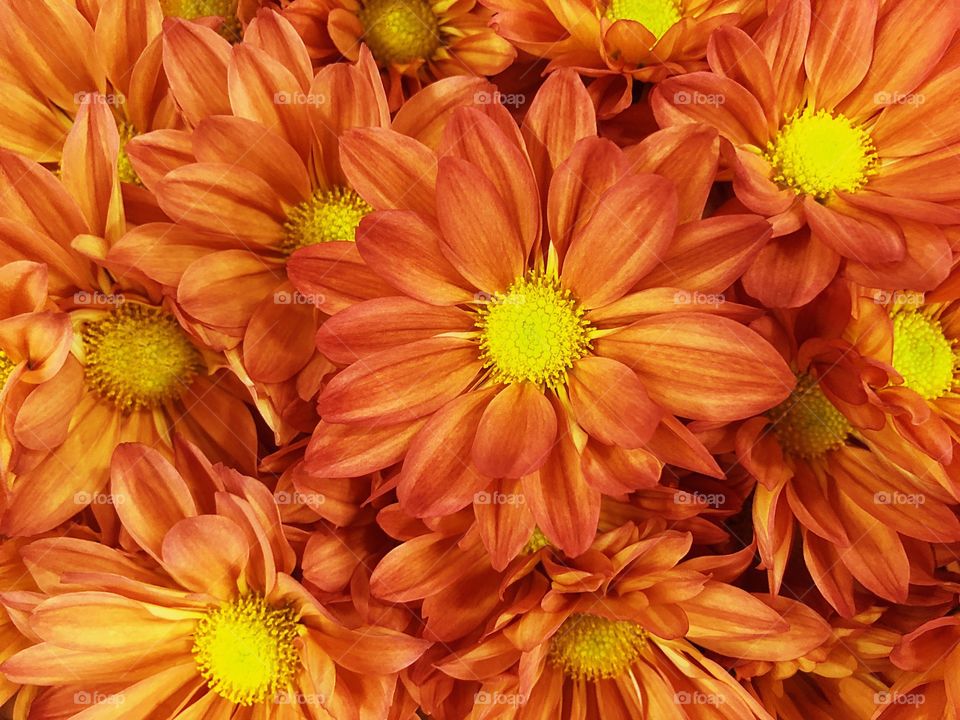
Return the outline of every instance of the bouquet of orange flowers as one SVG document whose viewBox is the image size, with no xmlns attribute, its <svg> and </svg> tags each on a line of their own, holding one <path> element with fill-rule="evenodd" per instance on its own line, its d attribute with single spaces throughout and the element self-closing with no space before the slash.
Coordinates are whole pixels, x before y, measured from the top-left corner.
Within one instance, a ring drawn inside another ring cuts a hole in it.
<svg viewBox="0 0 960 720">
<path fill-rule="evenodd" d="M 954 0 L 0 0 L 0 706 L 15 720 L 960 720 L 960 5 Z"/>
</svg>

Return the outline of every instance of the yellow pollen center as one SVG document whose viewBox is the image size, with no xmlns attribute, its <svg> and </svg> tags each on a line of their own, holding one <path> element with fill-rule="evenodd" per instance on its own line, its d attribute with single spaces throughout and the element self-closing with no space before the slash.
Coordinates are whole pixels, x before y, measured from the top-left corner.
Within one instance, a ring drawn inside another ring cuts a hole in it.
<svg viewBox="0 0 960 720">
<path fill-rule="evenodd" d="M 362 218 L 374 209 L 353 190 L 345 187 L 338 186 L 328 190 L 317 190 L 312 197 L 290 210 L 285 224 L 286 236 L 283 247 L 288 253 L 307 246 L 334 241 L 354 241 L 356 230 Z"/>
<path fill-rule="evenodd" d="M 85 355 L 85 379 L 90 388 L 125 412 L 159 406 L 163 401 L 177 396 L 203 366 L 202 358 L 171 314 L 159 308 L 125 301 L 111 311 L 105 319 L 83 323 L 81 334 Z"/>
<path fill-rule="evenodd" d="M 246 706 L 268 701 L 289 687 L 300 664 L 299 655 L 296 643 L 302 631 L 295 610 L 289 607 L 270 607 L 261 596 L 249 595 L 211 611 L 198 622 L 194 635 L 193 653 L 198 668 L 211 690 L 231 702 Z"/>
<path fill-rule="evenodd" d="M 795 191 L 822 199 L 835 191 L 855 192 L 861 189 L 877 171 L 878 159 L 871 136 L 841 114 L 832 115 L 824 110 L 815 111 L 807 108 L 788 117 L 776 138 L 768 144 L 765 157 L 772 165 L 776 182 Z"/>
<path fill-rule="evenodd" d="M 375 58 L 382 64 L 404 64 L 419 60 L 428 60 L 440 46 L 440 31 L 438 17 L 427 0 L 365 0 L 358 14 L 363 27 L 363 41 L 367 44 Z"/>
<path fill-rule="evenodd" d="M 16 367 L 16 363 L 2 350 L 0 350 L 0 389 L 4 386 L 9 379 Z"/>
<path fill-rule="evenodd" d="M 555 278 L 533 272 L 518 279 L 503 293 L 497 292 L 478 311 L 476 325 L 480 332 L 480 355 L 485 367 L 491 369 L 494 381 L 505 383 L 528 382 L 556 387 L 565 383 L 567 371 L 592 348 L 589 322 L 583 317 L 584 311 L 572 297 L 569 291 L 561 288 Z"/>
<path fill-rule="evenodd" d="M 939 398 L 952 390 L 955 383 L 954 375 L 958 362 L 953 346 L 953 341 L 947 339 L 938 321 L 918 311 L 897 312 L 894 316 L 893 366 L 904 379 L 904 385 L 929 400 Z"/>
<path fill-rule="evenodd" d="M 238 0 L 160 0 L 163 13 L 165 17 L 175 17 L 190 20 L 208 17 L 221 17 L 224 24 L 220 27 L 219 32 L 223 37 L 232 42 L 238 42 L 242 36 L 242 26 L 237 16 Z"/>
<path fill-rule="evenodd" d="M 527 555 L 536 553 L 541 549 L 551 546 L 550 542 L 540 529 L 539 527 L 535 527 L 529 539 L 523 548 L 522 552 Z"/>
<path fill-rule="evenodd" d="M 680 0 L 610 0 L 605 13 L 606 18 L 612 21 L 627 20 L 638 22 L 648 29 L 658 40 L 675 24 L 681 20 L 682 10 Z"/>
<path fill-rule="evenodd" d="M 136 129 L 131 125 L 122 121 L 118 123 L 118 129 L 120 137 L 120 146 L 118 158 L 118 172 L 120 181 L 128 183 L 140 185 L 142 184 L 130 161 L 125 149 L 128 142 L 136 136 Z"/>
<path fill-rule="evenodd" d="M 769 414 L 774 423 L 774 431 L 782 449 L 786 452 L 807 459 L 815 458 L 841 446 L 852 431 L 852 427 L 844 415 L 838 411 L 822 391 L 816 381 L 808 375 L 801 375 L 791 396 Z"/>
<path fill-rule="evenodd" d="M 593 681 L 616 677 L 625 671 L 638 657 L 647 644 L 647 632 L 638 624 L 628 621 L 615 621 L 591 614 L 575 614 L 566 620 L 552 637 L 548 657 L 552 664 L 573 679 Z"/>
</svg>

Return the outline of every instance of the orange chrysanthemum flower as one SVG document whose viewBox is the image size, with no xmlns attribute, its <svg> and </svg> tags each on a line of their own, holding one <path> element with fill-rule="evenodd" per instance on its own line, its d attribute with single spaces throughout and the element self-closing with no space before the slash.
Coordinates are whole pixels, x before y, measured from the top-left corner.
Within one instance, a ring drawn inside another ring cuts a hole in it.
<svg viewBox="0 0 960 720">
<path fill-rule="evenodd" d="M 396 110 L 405 98 L 428 83 L 444 77 L 463 75 L 491 76 L 505 70 L 515 58 L 516 50 L 489 26 L 490 13 L 472 0 L 334 0 L 326 18 L 326 28 L 333 50 L 350 60 L 357 61 L 362 43 L 366 45 L 383 71 L 391 109 Z"/>
<path fill-rule="evenodd" d="M 307 471 L 322 477 L 361 474 L 404 460 L 397 491 L 402 506 L 415 517 L 444 516 L 473 502 L 499 478 L 523 478 L 523 492 L 539 527 L 556 544 L 575 557 L 594 537 L 602 494 L 620 495 L 656 481 L 661 464 L 650 449 L 658 433 L 695 455 L 697 444 L 675 416 L 698 419 L 738 418 L 772 406 L 788 395 L 794 378 L 774 351 L 734 318 L 752 310 L 722 303 L 692 305 L 695 294 L 663 285 L 717 281 L 730 256 L 669 259 L 712 237 L 715 250 L 762 242 L 770 228 L 753 216 L 733 216 L 699 221 L 706 193 L 700 182 L 687 183 L 680 195 L 671 180 L 650 171 L 688 158 L 676 149 L 692 136 L 660 135 L 631 156 L 594 134 L 592 106 L 583 86 L 572 72 L 555 74 L 530 108 L 529 145 L 538 149 L 533 162 L 509 113 L 499 105 L 456 110 L 440 141 L 440 155 L 396 132 L 352 131 L 341 142 L 341 154 L 356 159 L 346 171 L 351 185 L 376 209 L 359 225 L 357 249 L 370 269 L 395 289 L 389 296 L 353 305 L 327 321 L 318 334 L 318 346 L 330 360 L 351 365 L 332 379 L 319 397 L 320 422 L 307 453 Z M 574 103 L 585 127 L 572 129 L 562 103 Z M 330 282 L 316 275 L 300 289 L 323 294 Z M 546 232 L 541 232 L 541 191 L 546 199 Z M 349 279 L 341 267 L 337 283 Z"/>
<path fill-rule="evenodd" d="M 845 617 L 852 617 L 862 606 L 859 587 L 893 602 L 906 603 L 912 582 L 925 585 L 934 566 L 933 545 L 960 541 L 960 524 L 952 507 L 957 501 L 955 482 L 937 460 L 911 445 L 879 406 L 878 396 L 896 376 L 892 368 L 871 357 L 877 337 L 884 338 L 890 321 L 883 307 L 864 297 L 853 306 L 849 289 L 835 284 L 808 309 L 780 313 L 778 323 L 768 323 L 765 333 L 784 355 L 798 376 L 797 388 L 784 404 L 736 427 L 735 436 L 714 448 L 735 450 L 737 459 L 757 480 L 753 508 L 754 526 L 760 554 L 768 572 L 772 591 L 777 593 L 792 550 L 794 530 L 799 526 L 806 565 L 822 595 Z M 852 315 L 864 316 L 855 323 Z"/>
<path fill-rule="evenodd" d="M 889 657 L 894 665 L 905 671 L 890 688 L 878 698 L 882 711 L 873 716 L 877 720 L 897 720 L 908 718 L 912 720 L 958 720 L 960 716 L 960 690 L 957 686 L 957 679 L 960 675 L 960 618 L 954 615 L 929 621 L 904 637 Z"/>
<path fill-rule="evenodd" d="M 599 535 L 591 548 L 574 562 L 546 557 L 529 587 L 490 621 L 482 638 L 452 647 L 446 657 L 429 657 L 431 667 L 416 666 L 409 671 L 412 677 L 423 676 L 430 685 L 439 682 L 438 674 L 454 678 L 454 688 L 434 707 L 424 707 L 436 718 L 483 718 L 493 704 L 501 718 L 623 717 L 650 720 L 667 717 L 743 719 L 771 717 L 719 664 L 707 656 L 698 645 L 724 655 L 758 660 L 787 661 L 802 656 L 825 642 L 830 628 L 814 613 L 798 603 L 772 605 L 726 583 L 708 578 L 712 573 L 727 576 L 726 559 L 681 562 L 691 546 L 689 534 L 658 530 L 655 522 L 641 529 L 629 522 L 618 529 Z"/>
<path fill-rule="evenodd" d="M 160 35 L 163 17 L 159 0 L 105 0 L 91 17 L 85 17 L 76 3 L 59 0 L 0 5 L 0 84 L 7 108 L 0 119 L 0 145 L 43 163 L 60 163 L 65 140 L 87 96 L 109 107 L 116 120 L 119 136 L 119 176 L 130 202 L 148 202 L 125 152 L 126 143 L 138 134 L 178 124 L 178 113 L 167 93 L 167 82 L 161 70 L 162 43 Z"/>
<path fill-rule="evenodd" d="M 747 291 L 769 307 L 795 307 L 807 303 L 831 281 L 844 258 L 848 277 L 869 287 L 931 289 L 943 280 L 951 266 L 952 250 L 940 226 L 960 224 L 960 164 L 960 129 L 954 121 L 960 109 L 959 69 L 946 51 L 960 24 L 960 6 L 952 2 L 918 2 L 911 0 L 812 3 L 808 0 L 782 0 L 752 38 L 736 28 L 723 28 L 712 35 L 709 55 L 712 71 L 667 79 L 651 95 L 652 108 L 661 126 L 703 122 L 717 128 L 732 147 L 728 153 L 736 194 L 746 207 L 771 219 L 776 235 L 743 277 Z M 923 40 L 903 47 L 903 28 L 924 27 Z"/>
<path fill-rule="evenodd" d="M 223 358 L 207 351 L 181 327 L 175 306 L 163 300 L 155 285 L 132 282 L 102 260 L 111 242 L 124 232 L 125 224 L 119 193 L 117 162 L 119 143 L 113 116 L 106 106 L 91 99 L 83 104 L 65 145 L 61 179 L 21 155 L 0 151 L 0 214 L 2 255 L 7 258 L 26 257 L 47 262 L 49 292 L 73 333 L 72 351 L 54 375 L 36 387 L 22 403 L 5 404 L 6 422 L 16 441 L 5 492 L 5 509 L 0 525 L 5 535 L 29 535 L 54 527 L 81 509 L 105 486 L 110 455 L 119 442 L 138 440 L 153 446 L 169 448 L 173 432 L 189 438 L 211 456 L 253 471 L 257 440 L 253 420 L 243 400 L 244 391 L 226 370 Z M 29 329 L 42 341 L 44 324 L 39 322 Z M 22 353 L 15 336 L 5 354 Z"/>
<path fill-rule="evenodd" d="M 339 135 L 353 127 L 384 128 L 392 124 L 379 74 L 367 51 L 355 66 L 342 63 L 323 67 L 305 86 L 280 72 L 277 61 L 253 48 L 236 48 L 230 66 L 236 84 L 247 88 L 232 105 L 236 116 L 206 115 L 209 108 L 198 106 L 189 111 L 198 124 L 191 134 L 154 133 L 139 139 L 131 151 L 149 187 L 156 192 L 160 206 L 177 224 L 151 223 L 135 228 L 111 248 L 108 260 L 168 287 L 182 309 L 216 346 L 225 348 L 236 370 L 264 401 L 260 408 L 282 443 L 298 431 L 309 432 L 317 421 L 311 403 L 331 365 L 315 350 L 314 333 L 323 318 L 353 302 L 389 293 L 389 286 L 366 269 L 354 245 L 356 226 L 372 208 L 346 181 L 338 147 Z M 472 102 L 475 93 L 488 85 L 484 81 L 451 79 L 429 90 L 395 118 L 396 125 L 426 132 L 456 105 Z M 255 27 L 283 31 L 287 57 L 299 57 L 309 69 L 305 48 L 281 16 L 263 11 Z M 171 41 L 195 54 L 226 41 L 184 24 L 171 32 Z M 330 277 L 325 293 L 299 293 L 295 287 L 297 272 Z M 170 142 L 190 145 L 173 169 L 169 162 Z M 264 89 L 259 84 L 264 75 L 277 82 Z M 335 277 L 346 276 L 345 268 L 354 270 L 346 281 L 337 285 Z M 196 161 L 182 162 L 191 154 Z"/>
<path fill-rule="evenodd" d="M 549 59 L 548 71 L 561 67 L 572 67 L 585 76 L 594 78 L 589 88 L 601 118 L 608 118 L 628 108 L 634 100 L 634 82 L 655 82 L 671 75 L 705 69 L 708 39 L 713 31 L 726 25 L 743 26 L 758 18 L 763 10 L 763 3 L 755 0 L 526 0 L 484 0 L 484 4 L 496 11 L 494 19 L 498 32 L 518 47 L 535 56 Z"/>
<path fill-rule="evenodd" d="M 385 626 L 350 626 L 315 599 L 292 577 L 297 557 L 284 536 L 279 511 L 268 489 L 257 481 L 196 457 L 190 467 L 209 476 L 205 496 L 196 498 L 188 484 L 160 454 L 137 444 L 119 447 L 113 473 L 112 496 L 124 528 L 142 554 L 116 550 L 88 541 L 63 538 L 37 540 L 23 548 L 24 559 L 44 593 L 6 593 L 6 606 L 29 615 L 29 627 L 37 643 L 6 660 L 2 671 L 12 681 L 53 686 L 34 701 L 37 718 L 80 713 L 91 703 L 107 715 L 117 707 L 139 717 L 167 716 L 183 720 L 200 717 L 316 718 L 327 715 L 340 718 L 385 717 L 398 671 L 419 658 L 428 644 Z"/>
</svg>

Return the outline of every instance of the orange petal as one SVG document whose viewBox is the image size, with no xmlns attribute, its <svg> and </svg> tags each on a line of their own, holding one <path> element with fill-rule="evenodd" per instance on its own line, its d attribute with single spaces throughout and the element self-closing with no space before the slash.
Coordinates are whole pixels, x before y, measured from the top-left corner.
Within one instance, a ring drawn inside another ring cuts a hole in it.
<svg viewBox="0 0 960 720">
<path fill-rule="evenodd" d="M 570 436 L 563 432 L 558 439 L 557 447 L 537 473 L 526 476 L 523 480 L 524 496 L 540 528 L 549 540 L 571 557 L 576 557 L 590 546 L 596 534 L 600 510 L 600 493 L 589 486 L 583 476 L 579 454 Z"/>
<path fill-rule="evenodd" d="M 205 593 L 222 600 L 231 600 L 244 585 L 244 572 L 251 549 L 240 527 L 228 518 L 210 515 L 182 519 L 171 527 L 162 540 L 162 565 L 183 588 L 200 593 Z"/>
<path fill-rule="evenodd" d="M 437 214 L 443 237 L 442 250 L 455 268 L 476 287 L 490 292 L 505 289 L 524 272 L 523 241 L 511 219 L 508 207 L 492 181 L 477 167 L 463 160 L 450 157 L 441 160 L 438 176 L 437 197 Z"/>
<path fill-rule="evenodd" d="M 867 222 L 853 217 L 849 205 L 841 210 L 821 205 L 808 195 L 804 199 L 804 207 L 812 236 L 816 239 L 827 244 L 840 254 L 850 259 L 872 265 L 900 260 L 905 256 L 905 249 L 903 238 L 898 236 L 892 229 Z M 839 202 L 834 202 L 833 207 L 841 206 Z"/>
<path fill-rule="evenodd" d="M 482 366 L 474 343 L 453 338 L 434 338 L 413 343 L 379 353 L 349 367 L 333 378 L 318 399 L 318 410 L 326 421 L 336 423 L 391 424 L 418 419 L 434 412 L 465 390 Z"/>
<path fill-rule="evenodd" d="M 373 213 L 362 221 L 357 232 L 357 248 L 368 265 L 381 277 L 399 290 L 426 303 L 448 305 L 466 302 L 474 298 L 474 293 L 468 289 L 468 284 L 443 254 L 441 237 L 437 229 L 420 215 L 407 211 L 384 210 Z"/>
<path fill-rule="evenodd" d="M 568 374 L 568 390 L 573 413 L 577 423 L 593 437 L 608 445 L 617 445 L 627 449 L 639 448 L 648 441 L 659 423 L 662 412 L 659 406 L 650 399 L 642 383 L 631 369 L 621 363 L 604 357 L 588 356 L 576 362 Z"/>
<path fill-rule="evenodd" d="M 481 543 L 474 543 L 461 549 L 457 547 L 460 536 L 444 537 L 438 534 L 429 534 L 413 538 L 387 553 L 374 570 L 370 582 L 371 591 L 376 597 L 389 602 L 405 602 L 426 597 L 458 581 L 463 576 L 463 568 L 481 562 L 485 551 Z"/>
<path fill-rule="evenodd" d="M 252 380 L 265 383 L 280 383 L 290 378 L 304 367 L 316 351 L 314 340 L 305 330 L 316 325 L 316 311 L 312 305 L 305 303 L 282 304 L 277 302 L 276 294 L 263 300 L 252 315 L 243 338 L 243 363 Z M 293 287 L 288 284 L 284 290 L 292 295 Z"/>
<path fill-rule="evenodd" d="M 531 383 L 513 383 L 498 393 L 486 408 L 480 421 L 472 451 L 473 462 L 481 472 L 491 477 L 518 478 L 534 471 L 541 466 L 551 451 L 557 432 L 556 414 L 541 388 Z"/>
<path fill-rule="evenodd" d="M 172 464 L 157 451 L 144 445 L 136 443 L 128 443 L 117 446 L 111 467 L 111 492 L 117 498 L 123 498 L 122 502 L 116 502 L 117 514 L 135 542 L 156 560 L 161 560 L 163 536 L 179 521 L 197 514 L 198 510 L 189 488 Z"/>
<path fill-rule="evenodd" d="M 231 57 L 231 50 L 229 42 L 212 29 L 199 24 L 177 19 L 166 20 L 164 31 L 163 54 L 164 69 L 177 104 L 190 124 L 195 126 L 208 115 L 232 115 L 227 88 L 228 65 Z"/>
<path fill-rule="evenodd" d="M 347 241 L 335 241 L 304 247 L 294 252 L 287 261 L 286 268 L 288 277 L 298 291 L 321 310 L 330 315 L 369 299 L 396 295 L 395 291 L 364 262 L 355 243 Z"/>
<path fill-rule="evenodd" d="M 434 517 L 452 514 L 474 501 L 476 494 L 491 483 L 491 478 L 481 472 L 470 462 L 470 454 L 479 425 L 493 394 L 493 388 L 466 393 L 449 402 L 432 416 L 413 440 L 403 463 L 397 489 L 397 496 L 404 511 L 416 517 Z"/>
<path fill-rule="evenodd" d="M 473 326 L 473 319 L 466 313 L 458 308 L 437 308 L 409 298 L 393 297 L 366 301 L 341 311 L 326 321 L 317 333 L 317 346 L 326 357 L 337 363 L 348 364 L 389 348 L 433 337 L 448 332 L 469 332 Z"/>
<path fill-rule="evenodd" d="M 619 360 L 636 371 L 651 398 L 672 413 L 692 419 L 726 420 L 741 419 L 763 412 L 787 398 L 795 383 L 794 376 L 780 355 L 756 333 L 733 321 L 700 313 L 657 316 L 637 322 L 596 342 L 596 353 Z"/>
<path fill-rule="evenodd" d="M 385 627 L 362 626 L 354 631 L 330 622 L 324 624 L 322 631 L 312 631 L 313 637 L 338 665 L 358 673 L 376 675 L 395 673 L 411 664 L 425 652 L 432 644 L 428 641 L 415 638 Z"/>
<path fill-rule="evenodd" d="M 840 263 L 840 255 L 829 245 L 811 237 L 808 232 L 800 232 L 773 239 L 754 256 L 753 263 L 743 275 L 742 282 L 747 293 L 761 301 L 767 308 L 800 307 L 810 302 L 825 289 L 836 274 Z"/>
<path fill-rule="evenodd" d="M 183 274 L 178 290 L 177 299 L 187 313 L 207 324 L 228 331 L 245 327 L 262 299 L 270 296 L 280 281 L 278 271 L 254 253 L 240 250 L 226 250 L 204 256 L 192 263 Z M 241 295 L 237 293 L 238 285 L 245 289 Z"/>
<path fill-rule="evenodd" d="M 425 423 L 422 419 L 413 422 L 369 428 L 330 423 L 322 421 L 318 424 L 308 445 L 305 458 L 306 470 L 315 476 L 340 478 L 358 476 L 390 466 L 403 458 L 412 439 Z"/>
<path fill-rule="evenodd" d="M 864 0 L 856 3 L 815 3 L 810 35 L 805 55 L 804 66 L 811 89 L 809 101 L 811 107 L 831 110 L 860 84 L 870 68 L 879 4 L 879 0 Z"/>
<path fill-rule="evenodd" d="M 657 264 L 660 254 L 664 252 L 674 234 L 677 218 L 677 196 L 671 182 L 657 175 L 635 175 L 623 180 L 601 196 L 593 213 L 574 233 L 561 270 L 561 280 L 586 307 L 600 307 L 620 298 Z"/>
</svg>

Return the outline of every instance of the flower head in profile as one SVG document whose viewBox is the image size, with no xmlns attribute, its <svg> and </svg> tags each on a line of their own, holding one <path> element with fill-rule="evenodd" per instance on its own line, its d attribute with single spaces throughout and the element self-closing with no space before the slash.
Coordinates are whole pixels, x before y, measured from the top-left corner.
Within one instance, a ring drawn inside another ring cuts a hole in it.
<svg viewBox="0 0 960 720">
<path fill-rule="evenodd" d="M 631 106 L 637 84 L 655 82 L 668 76 L 705 69 L 708 43 L 711 33 L 720 27 L 748 25 L 763 13 L 763 3 L 755 0 L 711 0 L 696 2 L 675 0 L 536 0 L 522 4 L 505 0 L 485 0 L 485 4 L 496 12 L 494 22 L 500 34 L 531 55 L 549 60 L 548 70 L 569 67 L 592 79 L 589 88 L 601 118 L 612 117 Z"/>
<path fill-rule="evenodd" d="M 781 406 L 736 425 L 734 445 L 737 462 L 758 480 L 753 499 L 754 530 L 773 593 L 777 593 L 795 547 L 792 538 L 798 532 L 802 539 L 803 559 L 819 591 L 843 617 L 853 617 L 873 594 L 894 603 L 906 603 L 919 568 L 933 567 L 937 545 L 960 540 L 960 523 L 951 507 L 957 502 L 957 487 L 941 460 L 944 444 L 950 449 L 949 435 L 938 438 L 944 422 L 932 416 L 921 399 L 897 385 L 897 372 L 889 365 L 891 344 L 899 348 L 894 361 L 907 373 L 904 357 L 929 359 L 934 353 L 926 318 L 892 320 L 885 306 L 839 282 L 807 309 L 778 313 L 763 332 L 782 351 L 798 378 L 796 389 Z M 922 332 L 921 345 L 910 343 L 917 328 Z"/>
<path fill-rule="evenodd" d="M 431 660 L 436 672 L 455 680 L 453 690 L 444 701 L 450 710 L 472 694 L 475 707 L 465 717 L 481 719 L 495 696 L 503 718 L 525 718 L 534 709 L 546 717 L 563 719 L 578 717 L 585 709 L 599 717 L 632 717 L 652 720 L 661 717 L 763 718 L 771 717 L 703 648 L 727 657 L 784 662 L 800 657 L 825 642 L 830 628 L 810 609 L 793 601 L 771 602 L 708 576 L 732 577 L 737 574 L 727 557 L 704 562 L 682 560 L 690 547 L 690 534 L 661 530 L 656 522 L 640 527 L 631 523 L 598 535 L 592 547 L 577 560 L 546 559 L 534 574 L 541 582 L 532 584 L 489 623 L 483 636 L 455 646 L 445 658 Z M 453 717 L 441 708 L 428 708 L 440 717 Z M 427 673 L 427 668 L 414 667 L 412 675 Z"/>
<path fill-rule="evenodd" d="M 553 107 L 574 102 L 586 118 L 594 115 L 583 85 L 572 74 L 555 74 L 530 108 L 527 146 L 505 108 L 459 108 L 446 126 L 438 153 L 393 131 L 352 131 L 340 143 L 350 184 L 376 209 L 359 225 L 357 247 L 368 268 L 393 288 L 386 296 L 349 306 L 325 323 L 318 334 L 318 346 L 329 359 L 349 366 L 332 379 L 318 398 L 321 421 L 307 450 L 307 471 L 322 477 L 361 474 L 403 461 L 397 488 L 400 505 L 417 517 L 445 516 L 479 500 L 499 478 L 520 478 L 527 507 L 546 536 L 573 557 L 588 547 L 596 531 L 601 495 L 620 495 L 658 482 L 661 447 L 679 464 L 710 473 L 719 471 L 676 416 L 698 419 L 741 418 L 776 404 L 788 395 L 794 379 L 772 348 L 736 319 L 757 314 L 753 309 L 718 302 L 692 305 L 693 295 L 674 286 L 717 287 L 737 262 L 725 253 L 762 243 L 770 229 L 756 216 L 731 216 L 699 221 L 706 188 L 698 181 L 677 190 L 669 175 L 713 147 L 709 134 L 661 134 L 631 156 L 591 132 L 579 142 Z M 324 293 L 331 281 L 314 275 L 310 292 Z M 708 245 L 724 256 L 717 262 L 692 249 Z M 505 529 L 517 514 L 505 507 Z M 541 228 L 541 203 L 546 202 L 546 226 Z"/>
<path fill-rule="evenodd" d="M 953 255 L 943 227 L 960 223 L 957 149 L 960 133 L 955 121 L 960 101 L 956 92 L 958 70 L 949 55 L 950 43 L 960 25 L 960 9 L 952 3 L 917 3 L 910 0 L 846 3 L 781 0 L 752 36 L 734 27 L 721 28 L 710 38 L 710 70 L 664 80 L 651 94 L 651 108 L 662 127 L 692 123 L 713 125 L 732 146 L 728 154 L 736 196 L 749 209 L 771 219 L 775 238 L 758 255 L 743 277 L 745 290 L 769 307 L 799 307 L 811 301 L 842 269 L 847 277 L 870 288 L 932 290 L 948 275 Z M 924 39 L 903 52 L 903 27 L 925 27 Z"/>
<path fill-rule="evenodd" d="M 5 234 L 1 242 L 6 257 L 45 261 L 45 273 L 28 273 L 9 308 L 41 303 L 39 289 L 45 281 L 49 312 L 6 320 L 9 336 L 0 335 L 4 356 L 22 363 L 26 349 L 39 355 L 50 353 L 48 362 L 38 356 L 4 406 L 6 431 L 14 440 L 5 463 L 4 511 L 0 523 L 4 535 L 29 535 L 51 529 L 81 510 L 107 484 L 109 459 L 119 442 L 138 441 L 170 451 L 173 434 L 184 435 L 213 458 L 253 471 L 256 444 L 254 424 L 240 386 L 225 368 L 225 359 L 210 351 L 179 322 L 178 309 L 151 284 L 134 280 L 104 260 L 109 247 L 126 229 L 118 172 L 119 137 L 114 118 L 107 106 L 88 98 L 66 140 L 60 178 L 22 155 L 0 150 L 0 194 Z M 51 344 L 66 344 L 71 352 L 65 356 L 55 348 L 43 349 Z M 13 331 L 18 323 L 27 336 Z M 113 512 L 103 505 L 96 512 Z"/>
<path fill-rule="evenodd" d="M 247 711 L 266 718 L 383 717 L 393 695 L 396 673 L 421 655 L 427 644 L 388 627 L 348 624 L 312 597 L 292 576 L 297 557 L 284 536 L 279 511 L 269 490 L 260 482 L 208 462 L 192 448 L 189 468 L 206 476 L 188 483 L 161 454 L 138 444 L 120 446 L 113 461 L 112 499 L 133 545 L 130 551 L 116 550 L 92 541 L 69 538 L 38 539 L 22 548 L 23 558 L 42 592 L 5 594 L 8 605 L 25 614 L 36 643 L 8 658 L 2 669 L 8 679 L 50 687 L 33 701 L 39 716 L 55 705 L 78 714 L 94 702 L 103 713 L 120 704 L 124 711 L 147 717 L 163 708 L 181 708 L 177 717 L 231 717 Z"/>
</svg>

